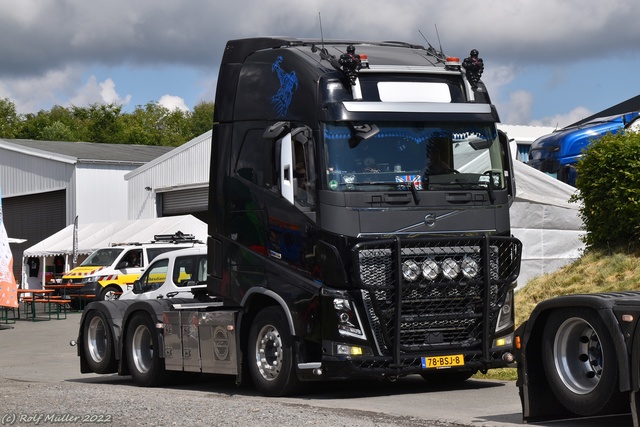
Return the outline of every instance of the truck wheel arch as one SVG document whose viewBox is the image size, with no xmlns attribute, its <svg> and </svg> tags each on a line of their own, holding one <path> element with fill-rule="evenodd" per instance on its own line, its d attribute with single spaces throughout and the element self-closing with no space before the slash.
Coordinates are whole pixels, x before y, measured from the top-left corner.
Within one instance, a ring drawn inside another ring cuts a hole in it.
<svg viewBox="0 0 640 427">
<path fill-rule="evenodd" d="M 535 382 L 542 370 L 542 333 L 546 325 L 549 315 L 556 310 L 563 310 L 569 307 L 582 307 L 592 309 L 602 320 L 611 332 L 611 336 L 614 344 L 618 365 L 620 391 L 629 391 L 631 387 L 630 362 L 627 356 L 627 349 L 623 335 L 620 330 L 619 325 L 612 309 L 614 302 L 604 297 L 593 295 L 571 295 L 552 298 L 539 303 L 535 308 L 526 323 L 520 327 L 519 334 L 527 345 L 523 350 L 524 362 L 526 366 L 521 367 L 527 370 L 527 379 Z M 638 330 L 635 335 L 640 336 Z"/>
<path fill-rule="evenodd" d="M 115 356 L 116 360 L 120 360 L 121 354 L 119 351 L 122 327 L 122 322 L 123 316 L 128 304 L 123 302 L 115 301 L 108 303 L 95 301 L 88 304 L 81 316 L 80 323 L 80 331 L 83 331 L 86 323 L 91 320 L 89 315 L 92 311 L 98 311 L 103 314 L 106 321 L 111 331 L 111 336 L 113 340 L 113 347 L 115 351 Z M 92 372 L 87 362 L 86 356 L 84 353 L 84 337 L 82 332 L 80 332 L 77 342 L 78 352 L 81 363 L 81 373 L 87 373 Z"/>
<path fill-rule="evenodd" d="M 249 307 L 251 312 L 256 312 L 268 305 L 279 305 L 284 312 L 288 322 L 290 331 L 292 336 L 296 336 L 296 330 L 290 308 L 281 296 L 270 290 L 263 288 L 252 288 L 248 290 L 241 303 L 241 307 Z M 258 303 L 258 307 L 256 311 L 254 308 L 257 300 L 266 301 L 267 299 L 272 300 L 272 303 Z M 252 317 L 256 314 L 254 313 Z"/>
</svg>

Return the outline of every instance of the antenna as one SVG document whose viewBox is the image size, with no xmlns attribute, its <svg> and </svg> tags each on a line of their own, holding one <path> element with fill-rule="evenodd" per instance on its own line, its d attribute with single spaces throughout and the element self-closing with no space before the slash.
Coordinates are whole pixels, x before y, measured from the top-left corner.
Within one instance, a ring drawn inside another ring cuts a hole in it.
<svg viewBox="0 0 640 427">
<path fill-rule="evenodd" d="M 444 54 L 438 31 L 437 26 L 438 25 L 434 24 L 438 41 L 439 42 L 440 54 L 444 56 Z"/>
<path fill-rule="evenodd" d="M 319 19 L 319 20 L 321 36 L 322 49 L 324 52 L 324 44 L 323 31 L 321 18 L 321 14 L 320 12 L 318 13 Z"/>
<path fill-rule="evenodd" d="M 421 31 L 422 30 L 418 30 L 419 33 L 423 38 L 428 45 L 431 50 L 435 51 L 435 50 Z"/>
</svg>

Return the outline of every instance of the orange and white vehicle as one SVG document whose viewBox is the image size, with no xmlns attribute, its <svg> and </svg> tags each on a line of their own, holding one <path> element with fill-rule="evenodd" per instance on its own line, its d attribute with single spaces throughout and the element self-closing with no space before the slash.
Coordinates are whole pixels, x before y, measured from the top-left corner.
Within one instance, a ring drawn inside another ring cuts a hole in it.
<svg viewBox="0 0 640 427">
<path fill-rule="evenodd" d="M 110 300 L 117 299 L 119 295 L 133 288 L 134 281 L 138 279 L 150 262 L 159 255 L 173 250 L 188 248 L 204 244 L 196 239 L 191 235 L 186 235 L 179 232 L 173 235 L 155 235 L 153 241 L 146 243 L 118 244 L 113 246 L 99 249 L 94 252 L 79 266 L 64 274 L 61 283 L 83 284 L 83 287 L 73 292 L 85 296 L 94 295 L 95 300 Z"/>
</svg>

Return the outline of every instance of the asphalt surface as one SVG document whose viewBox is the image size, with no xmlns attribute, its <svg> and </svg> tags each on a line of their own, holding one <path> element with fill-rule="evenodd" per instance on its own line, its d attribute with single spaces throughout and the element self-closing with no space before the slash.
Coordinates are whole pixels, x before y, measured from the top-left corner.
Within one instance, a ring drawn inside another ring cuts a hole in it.
<svg viewBox="0 0 640 427">
<path fill-rule="evenodd" d="M 523 426 L 519 397 L 514 382 L 470 380 L 454 387 L 430 386 L 419 376 L 406 377 L 391 384 L 349 381 L 343 382 L 315 383 L 309 392 L 299 396 L 279 399 L 260 396 L 251 385 L 237 386 L 232 376 L 202 376 L 197 382 L 164 388 L 139 388 L 129 377 L 80 373 L 76 347 L 69 346 L 69 342 L 77 337 L 81 313 L 73 312 L 64 320 L 48 320 L 37 322 L 19 320 L 14 324 L 0 326 L 8 329 L 0 330 L 0 425 L 99 424 L 130 426 L 138 425 L 297 426 L 311 425 L 334 426 L 430 426 L 434 427 L 477 426 Z M 534 424 L 542 426 L 631 426 L 630 417 L 624 417 Z"/>
</svg>

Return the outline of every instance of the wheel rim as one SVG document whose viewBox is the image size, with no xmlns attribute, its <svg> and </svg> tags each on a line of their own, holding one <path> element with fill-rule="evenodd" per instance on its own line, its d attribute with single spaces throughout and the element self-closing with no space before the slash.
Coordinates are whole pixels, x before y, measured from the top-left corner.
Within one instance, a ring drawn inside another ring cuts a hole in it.
<svg viewBox="0 0 640 427">
<path fill-rule="evenodd" d="M 107 289 L 104 294 L 104 300 L 107 301 L 112 301 L 118 299 L 116 293 L 116 291 L 112 289 Z"/>
<path fill-rule="evenodd" d="M 266 325 L 260 330 L 256 344 L 255 355 L 258 370 L 263 378 L 270 381 L 276 379 L 282 369 L 283 357 L 282 350 L 283 346 L 281 336 L 278 330 L 272 325 Z"/>
<path fill-rule="evenodd" d="M 87 332 L 87 343 L 90 356 L 94 361 L 98 363 L 102 361 L 106 355 L 107 347 L 107 339 L 106 326 L 100 317 L 97 316 L 92 318 L 89 324 Z"/>
<path fill-rule="evenodd" d="M 577 394 L 587 394 L 593 391 L 601 380 L 604 361 L 604 357 L 600 340 L 594 328 L 582 318 L 571 318 L 563 322 L 556 334 L 554 344 L 554 357 L 557 373 L 564 384 L 568 389 Z"/>
<path fill-rule="evenodd" d="M 145 325 L 140 325 L 135 329 L 133 337 L 131 350 L 133 358 L 133 361 L 138 372 L 143 373 L 147 373 L 151 368 L 154 352 L 152 338 L 149 330 Z"/>
</svg>

